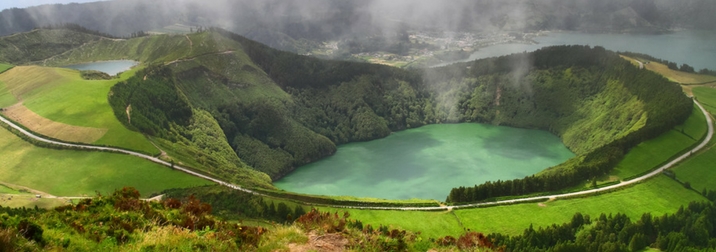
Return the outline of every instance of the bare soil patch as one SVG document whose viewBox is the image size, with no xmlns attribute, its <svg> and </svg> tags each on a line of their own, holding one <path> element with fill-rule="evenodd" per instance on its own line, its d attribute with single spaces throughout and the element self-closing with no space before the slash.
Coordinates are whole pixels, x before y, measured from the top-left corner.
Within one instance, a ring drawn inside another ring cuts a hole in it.
<svg viewBox="0 0 716 252">
<path fill-rule="evenodd" d="M 108 129 L 87 127 L 75 126 L 57 122 L 44 118 L 30 110 L 21 103 L 19 103 L 10 107 L 6 108 L 3 112 L 7 117 L 21 124 L 31 130 L 50 137 L 61 140 L 70 142 L 89 143 L 94 143 L 105 135 Z"/>
<path fill-rule="evenodd" d="M 314 232 L 310 232 L 309 235 L 309 241 L 305 244 L 289 244 L 289 250 L 293 252 L 320 251 L 344 251 L 347 244 L 348 244 L 348 240 L 339 234 L 337 233 L 333 233 L 318 235 Z"/>
</svg>

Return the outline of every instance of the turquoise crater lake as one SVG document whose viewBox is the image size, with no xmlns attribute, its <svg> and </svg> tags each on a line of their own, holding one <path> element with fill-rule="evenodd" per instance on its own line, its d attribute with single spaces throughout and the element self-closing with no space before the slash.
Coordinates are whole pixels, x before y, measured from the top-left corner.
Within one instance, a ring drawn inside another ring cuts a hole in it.
<svg viewBox="0 0 716 252">
<path fill-rule="evenodd" d="M 470 186 L 488 181 L 505 180 L 520 178 L 537 173 L 547 168 L 561 163 L 575 155 L 565 147 L 558 137 L 545 131 L 470 123 L 461 124 L 436 124 L 394 133 L 385 138 L 366 142 L 352 143 L 339 146 L 336 154 L 316 162 L 298 168 L 293 172 L 273 184 L 279 188 L 293 192 L 320 195 L 366 197 L 389 199 L 408 199 L 415 198 L 444 200 L 453 187 Z"/>
<path fill-rule="evenodd" d="M 114 60 L 112 61 L 106 61 L 92 62 L 67 66 L 63 67 L 77 70 L 93 70 L 103 72 L 113 76 L 119 73 L 129 70 L 140 62 L 129 60 Z"/>
</svg>

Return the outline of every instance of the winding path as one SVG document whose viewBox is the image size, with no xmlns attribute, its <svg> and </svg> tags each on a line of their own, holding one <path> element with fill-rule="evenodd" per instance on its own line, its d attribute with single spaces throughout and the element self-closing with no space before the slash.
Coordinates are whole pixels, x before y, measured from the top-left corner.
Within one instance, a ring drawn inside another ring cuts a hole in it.
<svg viewBox="0 0 716 252">
<path fill-rule="evenodd" d="M 690 157 L 692 154 L 701 150 L 710 142 L 714 134 L 714 129 L 712 117 L 701 104 L 694 100 L 695 103 L 704 114 L 708 125 L 708 130 L 707 135 L 701 143 L 689 151 L 658 168 L 642 176 L 616 184 L 600 188 L 570 193 L 530 197 L 516 199 L 451 206 L 421 207 L 382 207 L 360 206 L 329 205 L 321 204 L 308 204 L 311 205 L 338 208 L 377 210 L 429 211 L 448 210 L 489 206 L 510 204 L 543 200 L 573 197 L 599 193 L 612 190 L 637 183 L 658 175 L 665 170 L 671 168 L 678 163 Z M 0 115 L 0 120 L 25 135 L 35 140 L 61 146 L 82 149 L 113 152 L 126 154 L 142 158 L 156 163 L 161 164 L 197 177 L 203 178 L 221 185 L 229 187 L 233 189 L 261 196 L 274 197 L 248 189 L 205 175 L 196 172 L 186 168 L 172 164 L 155 157 L 140 153 L 116 148 L 77 144 L 65 143 L 44 138 L 36 135 L 28 131 L 8 120 Z"/>
</svg>

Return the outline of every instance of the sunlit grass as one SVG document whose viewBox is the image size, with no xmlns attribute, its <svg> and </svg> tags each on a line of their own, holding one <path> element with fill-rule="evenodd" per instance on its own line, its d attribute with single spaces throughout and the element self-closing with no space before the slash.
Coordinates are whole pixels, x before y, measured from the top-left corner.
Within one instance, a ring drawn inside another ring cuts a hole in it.
<svg viewBox="0 0 716 252">
<path fill-rule="evenodd" d="M 421 236 L 428 238 L 435 238 L 447 235 L 455 236 L 460 234 L 466 229 L 486 233 L 518 234 L 531 225 L 535 228 L 547 226 L 556 223 L 564 223 L 570 221 L 573 215 L 578 212 L 589 215 L 596 219 L 601 213 L 610 214 L 623 213 L 633 219 L 640 217 L 644 213 L 651 213 L 656 216 L 675 212 L 681 206 L 693 201 L 706 200 L 696 192 L 687 189 L 672 179 L 662 175 L 625 189 L 599 195 L 573 199 L 558 200 L 549 202 L 520 204 L 482 208 L 459 210 L 453 212 L 422 212 L 400 211 L 362 210 L 352 210 L 322 208 L 331 211 L 347 211 L 351 214 L 351 218 L 360 220 L 365 224 L 377 225 L 384 224 L 417 232 L 421 232 Z"/>
<path fill-rule="evenodd" d="M 0 133 L 0 153 L 4 153 L 0 162 L 0 180 L 27 187 L 58 196 L 79 196 L 83 195 L 92 196 L 97 192 L 107 194 L 127 186 L 136 187 L 144 197 L 171 188 L 179 188 L 211 184 L 211 182 L 132 156 L 112 153 L 49 149 L 37 147 L 19 138 L 2 127 Z"/>
<path fill-rule="evenodd" d="M 694 84 L 712 82 L 716 82 L 716 76 L 707 75 L 692 73 L 669 69 L 667 66 L 658 62 L 651 62 L 647 60 L 639 59 L 635 59 L 630 57 L 624 56 L 620 56 L 638 66 L 639 64 L 635 61 L 638 60 L 644 63 L 649 62 L 643 65 L 645 69 L 658 73 L 670 80 L 682 84 Z"/>
<path fill-rule="evenodd" d="M 0 106 L 12 102 L 7 95 L 9 93 L 24 104 L 30 110 L 40 116 L 53 121 L 70 125 L 102 129 L 107 129 L 106 133 L 98 140 L 94 144 L 115 146 L 144 152 L 152 154 L 159 154 L 158 150 L 140 133 L 129 130 L 117 120 L 107 98 L 110 92 L 110 88 L 119 81 L 126 79 L 133 75 L 137 69 L 125 72 L 120 79 L 101 81 L 90 81 L 81 79 L 78 71 L 69 69 L 30 66 L 26 67 L 16 67 L 9 71 L 0 75 L 0 81 L 5 83 L 5 90 L 0 84 Z"/>
<path fill-rule="evenodd" d="M 610 175 L 616 176 L 620 179 L 626 179 L 654 169 L 659 165 L 667 161 L 684 150 L 690 147 L 696 143 L 706 134 L 707 130 L 706 121 L 703 114 L 699 108 L 695 105 L 691 116 L 682 124 L 656 138 L 643 142 L 631 149 L 617 165 Z"/>
</svg>

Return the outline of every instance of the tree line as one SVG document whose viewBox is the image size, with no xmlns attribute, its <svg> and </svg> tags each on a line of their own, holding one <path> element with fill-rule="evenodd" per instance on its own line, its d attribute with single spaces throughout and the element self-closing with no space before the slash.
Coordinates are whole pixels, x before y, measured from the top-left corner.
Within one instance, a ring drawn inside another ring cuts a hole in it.
<svg viewBox="0 0 716 252">
<path fill-rule="evenodd" d="M 495 233 L 487 236 L 494 240 L 496 246 L 505 248 L 505 251 L 593 251 L 606 252 L 629 251 L 641 251 L 648 247 L 655 248 L 664 251 L 711 251 L 716 249 L 716 232 L 714 226 L 716 219 L 716 207 L 713 202 L 692 202 L 686 207 L 682 206 L 676 213 L 659 216 L 653 216 L 649 213 L 644 213 L 638 220 L 632 220 L 626 215 L 619 213 L 613 215 L 602 214 L 594 219 L 580 213 L 576 213 L 570 222 L 560 225 L 554 224 L 536 229 L 531 226 L 520 235 L 512 236 Z"/>
</svg>

